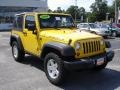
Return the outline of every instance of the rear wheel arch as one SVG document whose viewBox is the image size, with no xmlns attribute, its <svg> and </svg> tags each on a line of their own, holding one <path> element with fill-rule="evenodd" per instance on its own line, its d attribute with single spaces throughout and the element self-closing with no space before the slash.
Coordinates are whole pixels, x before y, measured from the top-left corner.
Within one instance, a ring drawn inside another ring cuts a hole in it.
<svg viewBox="0 0 120 90">
<path fill-rule="evenodd" d="M 17 43 L 17 39 L 16 38 L 11 36 L 10 40 L 10 44 L 12 47 L 12 44 L 15 40 Z"/>
<path fill-rule="evenodd" d="M 18 44 L 18 46 L 20 50 L 24 51 L 24 48 L 21 40 L 19 36 L 15 35 L 16 36 L 11 36 L 10 39 L 10 44 L 12 47 L 12 44 L 15 40 Z"/>
</svg>

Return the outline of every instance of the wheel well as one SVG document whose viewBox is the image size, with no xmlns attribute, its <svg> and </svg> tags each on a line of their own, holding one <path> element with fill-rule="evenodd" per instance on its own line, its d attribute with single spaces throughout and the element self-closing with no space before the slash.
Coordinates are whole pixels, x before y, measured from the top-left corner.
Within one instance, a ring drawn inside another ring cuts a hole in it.
<svg viewBox="0 0 120 90">
<path fill-rule="evenodd" d="M 43 49 L 41 56 L 42 59 L 44 59 L 47 54 L 51 52 L 52 52 L 60 56 L 61 57 L 62 56 L 60 52 L 60 51 L 57 50 L 53 48 L 47 47 Z"/>
<path fill-rule="evenodd" d="M 17 41 L 16 38 L 11 37 L 10 42 L 11 47 L 13 42 L 13 41 Z"/>
</svg>

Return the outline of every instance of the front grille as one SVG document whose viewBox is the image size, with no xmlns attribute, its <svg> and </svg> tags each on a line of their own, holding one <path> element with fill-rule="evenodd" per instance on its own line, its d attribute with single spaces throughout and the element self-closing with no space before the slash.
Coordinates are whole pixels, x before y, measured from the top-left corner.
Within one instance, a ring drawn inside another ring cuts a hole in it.
<svg viewBox="0 0 120 90">
<path fill-rule="evenodd" d="M 92 53 L 97 52 L 101 51 L 100 50 L 100 41 L 86 41 L 88 42 L 84 42 L 82 43 L 83 47 L 83 50 L 84 54 Z"/>
</svg>

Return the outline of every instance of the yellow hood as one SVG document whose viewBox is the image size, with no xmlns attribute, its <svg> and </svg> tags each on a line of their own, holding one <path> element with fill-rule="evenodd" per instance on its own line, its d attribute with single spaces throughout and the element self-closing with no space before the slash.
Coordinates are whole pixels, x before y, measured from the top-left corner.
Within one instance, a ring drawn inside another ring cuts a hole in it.
<svg viewBox="0 0 120 90">
<path fill-rule="evenodd" d="M 59 40 L 63 40 L 67 42 L 71 39 L 73 41 L 85 39 L 87 39 L 90 38 L 88 39 L 93 38 L 100 38 L 102 37 L 94 34 L 92 34 L 88 32 L 76 30 L 68 29 L 62 29 L 56 30 L 58 29 L 54 29 L 52 30 L 42 30 L 41 32 L 41 36 L 44 36 L 49 38 L 53 38 Z"/>
</svg>

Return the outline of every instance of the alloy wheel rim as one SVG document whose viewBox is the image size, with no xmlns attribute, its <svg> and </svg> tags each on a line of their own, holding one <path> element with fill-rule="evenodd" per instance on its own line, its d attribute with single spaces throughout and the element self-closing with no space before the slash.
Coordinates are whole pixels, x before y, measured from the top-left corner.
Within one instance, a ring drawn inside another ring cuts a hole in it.
<svg viewBox="0 0 120 90">
<path fill-rule="evenodd" d="M 54 79 L 58 78 L 59 74 L 58 66 L 57 62 L 53 59 L 49 59 L 51 60 L 48 60 L 47 65 L 47 70 L 50 77 Z"/>
<path fill-rule="evenodd" d="M 115 31 L 113 34 L 114 38 L 116 35 Z"/>
<path fill-rule="evenodd" d="M 18 56 L 18 50 L 16 45 L 14 45 L 13 48 L 13 54 L 16 59 Z"/>
</svg>

